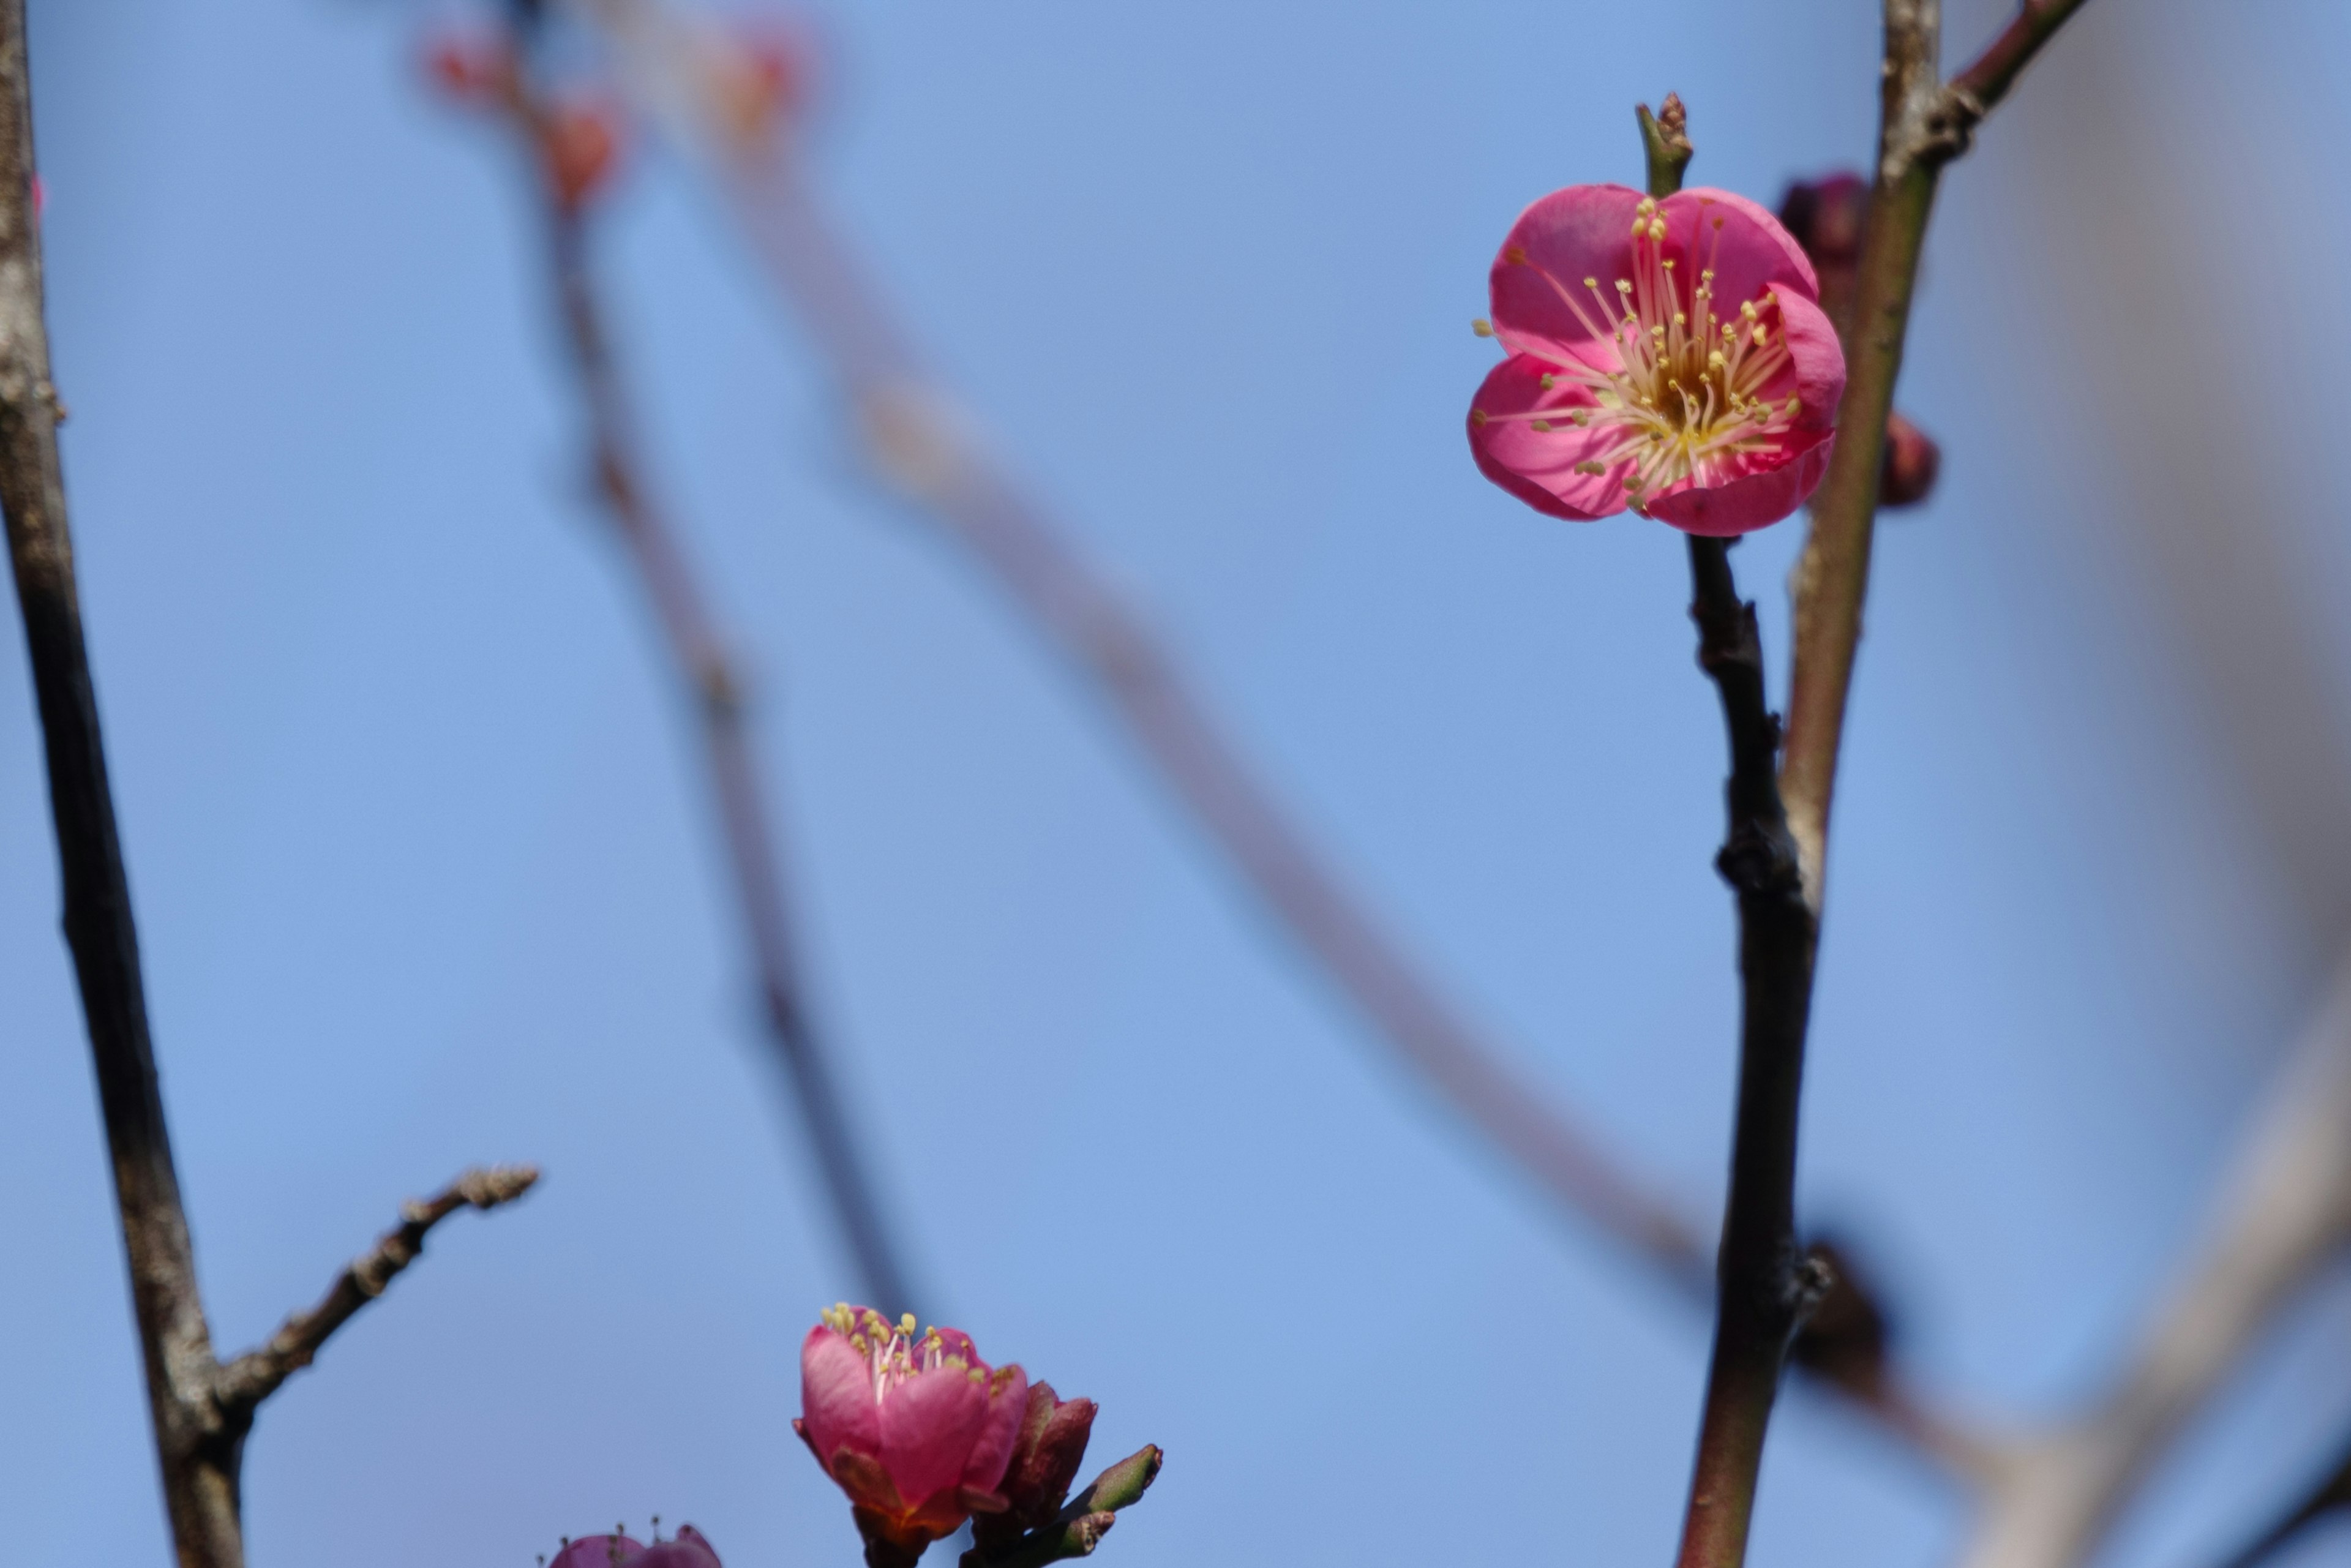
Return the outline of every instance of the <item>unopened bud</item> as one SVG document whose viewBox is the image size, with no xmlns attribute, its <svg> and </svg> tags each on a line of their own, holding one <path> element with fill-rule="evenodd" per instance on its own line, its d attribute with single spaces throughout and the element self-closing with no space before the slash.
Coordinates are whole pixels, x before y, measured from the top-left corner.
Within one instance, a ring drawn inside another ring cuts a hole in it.
<svg viewBox="0 0 2351 1568">
<path fill-rule="evenodd" d="M 562 207 L 577 212 L 608 183 L 617 160 L 620 140 L 616 115 L 600 103 L 574 102 L 559 105 L 549 113 L 543 133 L 542 149 L 548 177 Z"/>
<path fill-rule="evenodd" d="M 993 1556 L 1007 1551 L 1026 1531 L 1044 1523 L 1061 1509 L 1083 1459 L 1097 1406 L 1091 1399 L 1061 1400 L 1049 1383 L 1030 1385 L 1026 1410 L 1004 1478 L 998 1490 L 1010 1504 L 1002 1513 L 976 1515 L 972 1521 L 975 1542 L 983 1553 Z"/>
<path fill-rule="evenodd" d="M 1904 508 L 1923 503 L 1930 496 L 1938 474 L 1940 456 L 1938 444 L 1896 411 L 1888 415 L 1879 487 L 1879 506 L 1886 509 Z"/>
<path fill-rule="evenodd" d="M 1858 258 L 1871 198 L 1870 185 L 1857 174 L 1841 172 L 1816 182 L 1792 183 L 1785 193 L 1778 214 L 1782 222 L 1817 267 L 1851 267 Z"/>
<path fill-rule="evenodd" d="M 512 48 L 504 37 L 478 32 L 444 32 L 427 42 L 423 64 L 429 78 L 442 92 L 461 102 L 481 105 L 504 98 L 513 86 L 514 62 Z"/>
</svg>

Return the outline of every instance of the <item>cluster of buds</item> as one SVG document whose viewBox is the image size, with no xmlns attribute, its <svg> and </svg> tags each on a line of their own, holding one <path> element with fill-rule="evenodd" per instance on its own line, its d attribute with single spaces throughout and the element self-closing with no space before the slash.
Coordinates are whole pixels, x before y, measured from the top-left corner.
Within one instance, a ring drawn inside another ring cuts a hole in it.
<svg viewBox="0 0 2351 1568">
<path fill-rule="evenodd" d="M 872 1309 L 841 1303 L 825 1312 L 802 1345 L 803 1416 L 793 1425 L 828 1476 L 848 1494 L 870 1568 L 911 1568 L 929 1544 L 972 1519 L 977 1545 L 964 1559 L 967 1568 L 1026 1568 L 1091 1552 L 1123 1508 L 1138 1500 L 1158 1472 L 1161 1450 L 1148 1446 L 1065 1502 L 1083 1456 L 1097 1406 L 1090 1400 L 1061 1401 L 1048 1384 L 1030 1385 L 1019 1365 L 990 1366 L 962 1331 L 936 1326 L 919 1333 L 912 1313 L 893 1322 Z"/>
<path fill-rule="evenodd" d="M 548 1568 L 723 1568 L 716 1554 L 704 1537 L 690 1525 L 682 1526 L 674 1538 L 663 1540 L 655 1519 L 653 1544 L 643 1544 L 628 1535 L 619 1525 L 611 1534 L 566 1539 L 560 1551 Z"/>
<path fill-rule="evenodd" d="M 439 89 L 460 105 L 507 114 L 528 132 L 549 190 L 565 213 L 577 214 L 609 185 L 617 167 L 622 142 L 622 116 L 601 95 L 577 91 L 547 99 L 530 92 L 514 41 L 504 34 L 468 32 L 442 34 L 428 46 L 425 56 L 426 73 Z"/>
<path fill-rule="evenodd" d="M 1820 284 L 1820 304 L 1844 338 L 1850 338 L 1858 284 L 1858 269 L 1871 198 L 1871 186 L 1857 174 L 1840 172 L 1817 182 L 1792 183 L 1783 198 L 1778 216 L 1812 261 Z M 1939 470 L 1939 446 L 1898 411 L 1889 414 L 1880 482 L 1879 506 L 1890 509 L 1917 506 L 1930 496 Z"/>
</svg>

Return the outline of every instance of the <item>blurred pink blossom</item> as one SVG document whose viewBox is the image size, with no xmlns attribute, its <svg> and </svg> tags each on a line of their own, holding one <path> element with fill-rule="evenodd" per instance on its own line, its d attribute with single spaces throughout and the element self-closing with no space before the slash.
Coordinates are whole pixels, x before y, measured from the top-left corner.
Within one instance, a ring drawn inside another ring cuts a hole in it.
<svg viewBox="0 0 2351 1568">
<path fill-rule="evenodd" d="M 600 1535 L 571 1539 L 548 1568 L 721 1568 L 720 1560 L 703 1536 L 690 1525 L 685 1525 L 669 1542 L 657 1539 L 650 1548 L 623 1534 Z"/>
<path fill-rule="evenodd" d="M 1631 508 L 1695 534 L 1729 537 L 1766 526 L 1795 511 L 1823 476 L 1845 368 L 1835 331 L 1820 307 L 1816 275 L 1797 243 L 1769 212 L 1731 192 L 1693 187 L 1658 202 L 1620 185 L 1569 186 L 1532 204 L 1513 225 L 1490 273 L 1492 322 L 1479 324 L 1509 351 L 1473 399 L 1468 433 L 1475 459 L 1487 476 L 1541 512 L 1583 521 Z"/>
</svg>

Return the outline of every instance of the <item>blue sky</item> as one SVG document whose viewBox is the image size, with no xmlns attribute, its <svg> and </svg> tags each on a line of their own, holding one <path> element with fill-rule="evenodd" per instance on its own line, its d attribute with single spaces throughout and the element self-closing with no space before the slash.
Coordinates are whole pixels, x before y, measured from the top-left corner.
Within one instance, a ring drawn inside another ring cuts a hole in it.
<svg viewBox="0 0 2351 1568">
<path fill-rule="evenodd" d="M 429 1256 L 270 1406 L 248 1450 L 246 1510 L 255 1563 L 526 1565 L 561 1534 L 623 1517 L 691 1519 L 734 1563 L 854 1561 L 845 1509 L 790 1435 L 798 1338 L 849 1272 L 761 1064 L 726 889 L 651 632 L 577 486 L 570 411 L 517 172 L 506 150 L 419 88 L 418 13 L 322 1 L 36 3 L 33 25 L 64 439 L 86 602 L 184 1185 L 217 1336 L 254 1342 L 421 1193 L 471 1162 L 528 1159 L 548 1180 L 525 1206 L 436 1232 Z M 1859 162 L 1874 131 L 1876 8 L 1864 3 L 1102 7 L 1081 0 L 840 0 L 815 15 L 826 41 L 814 159 L 824 190 L 1005 458 L 1146 603 L 1222 711 L 1360 887 L 1541 1083 L 1697 1215 L 1716 1203 L 1729 1113 L 1734 998 L 1728 899 L 1711 871 L 1721 745 L 1712 695 L 1692 667 L 1678 540 L 1634 517 L 1575 528 L 1532 515 L 1466 460 L 1460 411 L 1491 354 L 1468 330 L 1493 245 L 1535 195 L 1583 180 L 1631 179 L 1633 100 L 1677 89 L 1701 151 L 1693 176 L 1767 199 L 1790 177 Z M 1702 1374 L 1705 1323 L 1553 1215 L 1386 1061 L 1286 945 L 1061 666 L 952 549 L 878 499 L 790 319 L 765 291 L 709 193 L 643 148 L 602 222 L 600 258 L 646 416 L 654 467 L 755 673 L 820 1004 L 883 1181 L 941 1314 L 986 1351 L 1098 1400 L 1100 1458 L 1155 1440 L 1170 1452 L 1152 1497 L 1104 1549 L 1130 1568 L 1235 1558 L 1397 1563 L 1478 1557 L 1514 1541 L 1569 1562 L 1662 1558 L 1677 1525 Z M 1929 259 L 1903 403 L 1944 439 L 1946 482 L 1883 539 L 1844 784 L 1808 1107 L 1802 1200 L 1860 1240 L 1906 1305 L 1922 1378 L 1963 1407 L 2002 1417 L 2058 1410 L 2094 1385 L 2191 1231 L 2206 1186 L 2322 967 L 2326 936 L 2296 925 L 2179 693 L 2178 657 L 2112 532 L 2134 505 L 2124 460 L 2085 412 L 2118 396 L 2095 356 L 2066 351 L 2051 258 L 2066 213 L 2031 191 L 2036 137 L 2063 136 L 2089 58 L 2192 127 L 2179 141 L 2240 157 L 2205 224 L 2156 230 L 2191 277 L 2258 281 L 2232 240 L 2275 219 L 2342 255 L 2339 204 L 2289 199 L 2340 174 L 2312 150 L 2340 143 L 2323 66 L 2344 25 L 2318 0 L 2264 7 L 2261 31 L 2183 1 L 2105 0 L 1954 172 Z M 69 970 L 55 931 L 54 856 L 18 640 L 0 640 L 0 1494 L 23 1552 L 106 1563 L 164 1559 L 131 1323 Z M 2328 1282 L 2168 1475 L 2116 1560 L 2171 1565 L 2231 1536 L 2351 1410 L 2350 1291 Z M 1792 1397 L 1767 1464 L 1754 1561 L 1926 1565 L 1962 1521 L 1956 1500 L 1865 1428 L 1804 1396 Z M 1736 552 L 1777 659 L 1795 524 Z M 2331 296 L 2308 305 L 2307 384 L 2323 387 Z M 1954 53 L 1989 33 L 1997 6 L 1949 6 Z M 2315 526 L 2306 580 L 2315 594 L 2347 570 Z"/>
</svg>

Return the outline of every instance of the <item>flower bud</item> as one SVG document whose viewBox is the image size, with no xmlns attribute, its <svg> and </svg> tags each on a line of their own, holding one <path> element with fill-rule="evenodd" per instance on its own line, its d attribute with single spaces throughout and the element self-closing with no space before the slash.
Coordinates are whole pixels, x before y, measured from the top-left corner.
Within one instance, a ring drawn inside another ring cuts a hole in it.
<svg viewBox="0 0 2351 1568">
<path fill-rule="evenodd" d="M 811 74 L 810 50 L 802 39 L 773 27 L 742 31 L 718 57 L 711 75 L 714 105 L 728 135 L 747 147 L 765 140 L 780 118 L 799 110 L 806 103 Z"/>
<path fill-rule="evenodd" d="M 559 105 L 549 112 L 542 135 L 542 152 L 549 179 L 561 205 L 568 211 L 576 212 L 608 182 L 619 152 L 617 117 L 601 104 L 576 101 Z"/>
<path fill-rule="evenodd" d="M 1907 507 L 1923 503 L 1930 496 L 1938 474 L 1940 455 L 1938 444 L 1898 412 L 1889 412 L 1879 486 L 1879 507 L 1886 509 Z"/>
<path fill-rule="evenodd" d="M 968 1335 L 936 1326 L 917 1336 L 911 1313 L 894 1325 L 876 1312 L 842 1303 L 829 1311 L 802 1343 L 803 1416 L 793 1425 L 828 1475 L 849 1495 L 870 1568 L 910 1568 L 931 1542 L 954 1531 L 971 1512 L 1004 1513 L 1010 1502 L 999 1492 L 1029 1407 L 1027 1378 L 1019 1365 L 992 1367 L 979 1358 Z"/>
<path fill-rule="evenodd" d="M 1870 185 L 1855 172 L 1838 172 L 1818 182 L 1792 183 L 1783 197 L 1779 214 L 1782 222 L 1817 267 L 1855 265 L 1858 258 L 1871 198 Z"/>
<path fill-rule="evenodd" d="M 1006 1552 L 1027 1531 L 1041 1525 L 1061 1509 L 1082 1461 L 1098 1406 L 1091 1399 L 1061 1400 L 1050 1384 L 1037 1383 L 1029 1385 L 1027 1409 L 999 1490 L 1010 1506 L 1001 1513 L 976 1516 L 973 1522 L 975 1542 L 983 1552 L 993 1555 Z"/>
<path fill-rule="evenodd" d="M 455 100 L 479 105 L 500 99 L 509 92 L 514 79 L 514 60 L 511 47 L 504 37 L 486 34 L 446 32 L 427 42 L 424 63 L 428 75 L 437 87 Z"/>
</svg>

